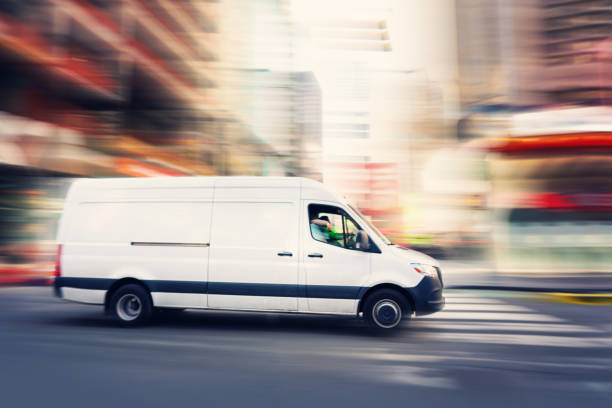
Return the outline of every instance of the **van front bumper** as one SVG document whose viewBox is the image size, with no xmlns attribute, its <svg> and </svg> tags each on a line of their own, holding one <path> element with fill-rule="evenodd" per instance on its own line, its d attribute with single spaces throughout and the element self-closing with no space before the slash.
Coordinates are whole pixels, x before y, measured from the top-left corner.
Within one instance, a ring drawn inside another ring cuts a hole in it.
<svg viewBox="0 0 612 408">
<path fill-rule="evenodd" d="M 445 299 L 443 296 L 443 285 L 438 272 L 438 277 L 424 276 L 417 286 L 406 289 L 411 295 L 414 302 L 415 312 L 417 316 L 425 315 L 434 313 L 443 309 L 445 304 Z"/>
</svg>

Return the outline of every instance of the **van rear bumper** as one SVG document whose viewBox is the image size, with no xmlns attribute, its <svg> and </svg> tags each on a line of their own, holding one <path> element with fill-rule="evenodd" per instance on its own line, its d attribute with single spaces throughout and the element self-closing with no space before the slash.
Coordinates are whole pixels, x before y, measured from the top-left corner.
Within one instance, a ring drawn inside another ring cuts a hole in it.
<svg viewBox="0 0 612 408">
<path fill-rule="evenodd" d="M 441 280 L 437 277 L 424 276 L 417 286 L 406 289 L 411 295 L 414 302 L 415 312 L 416 316 L 420 316 L 434 313 L 443 309 L 445 304 L 445 299 L 443 296 L 443 286 Z"/>
<path fill-rule="evenodd" d="M 63 298 L 63 295 L 61 287 L 61 279 L 57 278 L 54 279 L 53 288 L 53 292 L 55 296 L 55 297 L 62 298 Z"/>
</svg>

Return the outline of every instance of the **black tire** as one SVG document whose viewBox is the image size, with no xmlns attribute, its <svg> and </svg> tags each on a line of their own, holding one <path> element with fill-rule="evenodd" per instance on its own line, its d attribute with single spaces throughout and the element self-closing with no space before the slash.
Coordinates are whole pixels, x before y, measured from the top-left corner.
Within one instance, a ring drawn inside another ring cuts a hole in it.
<svg viewBox="0 0 612 408">
<path fill-rule="evenodd" d="M 402 319 L 409 319 L 412 313 L 412 309 L 406 297 L 396 290 L 390 289 L 380 289 L 370 294 L 365 301 L 363 309 L 363 316 L 371 330 L 378 333 L 390 333 L 396 331 L 400 326 Z"/>
<path fill-rule="evenodd" d="M 135 284 L 127 284 L 119 288 L 111 297 L 109 308 L 112 315 L 122 326 L 131 327 L 141 325 L 147 322 L 151 319 L 153 309 L 151 299 L 147 290 L 142 286 Z"/>
</svg>

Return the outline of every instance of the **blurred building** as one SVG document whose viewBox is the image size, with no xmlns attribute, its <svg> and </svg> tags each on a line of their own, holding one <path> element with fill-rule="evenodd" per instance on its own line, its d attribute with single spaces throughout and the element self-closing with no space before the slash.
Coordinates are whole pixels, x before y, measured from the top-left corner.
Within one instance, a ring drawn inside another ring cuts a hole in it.
<svg viewBox="0 0 612 408">
<path fill-rule="evenodd" d="M 296 131 L 299 136 L 296 143 L 297 159 L 297 172 L 302 176 L 322 181 L 322 172 L 321 166 L 323 162 L 322 149 L 322 98 L 320 85 L 315 75 L 311 72 L 299 72 L 294 74 L 295 82 L 295 98 L 294 109 Z"/>
<path fill-rule="evenodd" d="M 3 201 L 1 220 L 2 225 L 1 256 L 18 257 L 22 254 L 40 252 L 45 240 L 54 240 L 55 220 L 60 211 L 67 178 L 81 176 L 135 176 L 217 174 L 222 167 L 220 138 L 225 115 L 220 111 L 215 93 L 219 81 L 213 64 L 220 58 L 216 22 L 218 4 L 204 1 L 79 0 L 0 1 L 0 85 L 3 97 L 0 101 L 0 176 Z M 23 264 L 40 259 L 34 255 L 19 262 Z M 29 242 L 39 249 L 25 250 Z"/>
<path fill-rule="evenodd" d="M 319 175 L 312 170 L 320 144 L 320 94 L 315 77 L 293 73 L 293 36 L 287 1 L 195 0 L 7 0 L 0 2 L 0 86 L 3 96 L 0 100 L 0 189 L 3 198 L 0 213 L 0 270 L 5 260 L 11 264 L 39 260 L 42 246 L 53 241 L 57 219 L 70 177 L 215 175 Z M 30 242 L 36 247 L 32 251 L 24 249 Z M 16 259 L 27 253 L 33 255 L 27 259 Z"/>
<path fill-rule="evenodd" d="M 414 224 L 416 207 L 420 205 L 414 196 L 421 194 L 423 188 L 420 172 L 431 152 L 449 141 L 449 132 L 446 126 L 443 85 L 420 64 L 428 65 L 411 55 L 413 39 L 398 37 L 409 33 L 403 29 L 393 30 L 393 21 L 405 23 L 403 17 L 414 15 L 416 8 L 403 3 L 384 1 L 375 4 L 370 2 L 352 2 L 341 16 L 314 16 L 306 22 L 302 31 L 307 39 L 305 48 L 314 62 L 313 68 L 321 84 L 323 94 L 322 117 L 323 163 L 323 181 L 344 195 L 388 235 L 400 243 L 408 244 L 412 236 L 422 232 L 423 223 Z M 399 53 L 395 54 L 395 41 L 399 44 Z M 402 18 L 393 18 L 398 11 Z M 393 31 L 399 35 L 395 39 L 392 35 Z"/>
<path fill-rule="evenodd" d="M 273 174 L 297 173 L 298 140 L 291 108 L 299 82 L 292 74 L 292 32 L 286 1 L 257 1 L 228 0 L 217 2 L 182 0 L 113 0 L 109 1 L 41 0 L 26 2 L 8 0 L 0 3 L 0 57 L 3 61 L 0 82 L 4 95 L 0 107 L 6 118 L 2 126 L 3 135 L 1 156 L 6 164 L 79 175 L 96 176 L 120 175 L 135 176 L 207 174 L 270 174 L 266 169 L 276 168 Z"/>
<path fill-rule="evenodd" d="M 317 79 L 312 73 L 295 71 L 295 29 L 288 0 L 227 0 L 223 2 L 222 34 L 228 50 L 223 61 L 225 101 L 224 107 L 249 128 L 253 140 L 266 148 L 263 153 L 254 151 L 239 161 L 257 159 L 261 166 L 260 171 L 254 174 L 269 175 L 288 175 L 320 178 L 316 157 L 320 151 L 320 116 L 321 94 Z M 241 163 L 235 161 L 231 164 L 233 169 L 241 168 Z"/>
<path fill-rule="evenodd" d="M 402 172 L 398 162 L 408 162 L 397 157 L 406 153 L 405 145 L 407 138 L 408 122 L 405 117 L 400 121 L 396 115 L 387 115 L 379 106 L 389 107 L 389 100 L 382 104 L 380 88 L 389 74 L 384 70 L 378 70 L 376 65 L 387 59 L 392 47 L 386 19 L 376 16 L 368 19 L 337 21 L 325 21 L 313 28 L 313 42 L 320 51 L 320 58 L 325 59 L 327 68 L 322 72 L 325 88 L 323 107 L 323 181 L 338 190 L 354 203 L 380 227 L 389 228 L 390 223 L 397 227 L 400 210 L 400 180 Z M 404 104 L 400 109 L 405 116 L 407 108 Z M 388 124 L 383 123 L 383 119 L 390 119 Z"/>
<path fill-rule="evenodd" d="M 610 0 L 518 0 L 510 2 L 477 0 L 457 0 L 457 38 L 459 49 L 459 83 L 463 108 L 498 110 L 507 107 L 520 107 L 527 108 L 555 104 L 569 104 L 592 105 L 608 104 L 612 93 L 612 78 L 608 75 L 612 67 L 612 17 Z"/>
<path fill-rule="evenodd" d="M 46 169 L 77 175 L 152 175 L 215 174 L 215 137 L 202 131 L 204 125 L 215 118 L 216 110 L 212 89 L 217 85 L 214 70 L 206 68 L 206 64 L 218 58 L 215 33 L 215 4 L 206 2 L 121 0 L 113 1 L 41 1 L 25 2 L 7 0 L 1 4 L 3 60 L 2 87 L 7 96 L 1 109 L 15 119 L 31 124 L 33 136 L 39 142 L 46 138 L 47 154 L 39 160 L 13 164 Z M 5 126 L 5 132 L 13 132 L 10 127 Z M 57 149 L 53 155 L 47 148 Z"/>
</svg>

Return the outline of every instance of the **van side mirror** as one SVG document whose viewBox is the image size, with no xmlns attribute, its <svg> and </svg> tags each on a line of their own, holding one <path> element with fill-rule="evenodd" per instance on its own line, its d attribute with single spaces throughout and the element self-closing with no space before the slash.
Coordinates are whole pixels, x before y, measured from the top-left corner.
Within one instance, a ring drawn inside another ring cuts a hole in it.
<svg viewBox="0 0 612 408">
<path fill-rule="evenodd" d="M 370 251 L 371 247 L 369 237 L 365 231 L 361 230 L 357 232 L 356 240 L 357 248 L 360 250 L 365 252 Z"/>
</svg>

